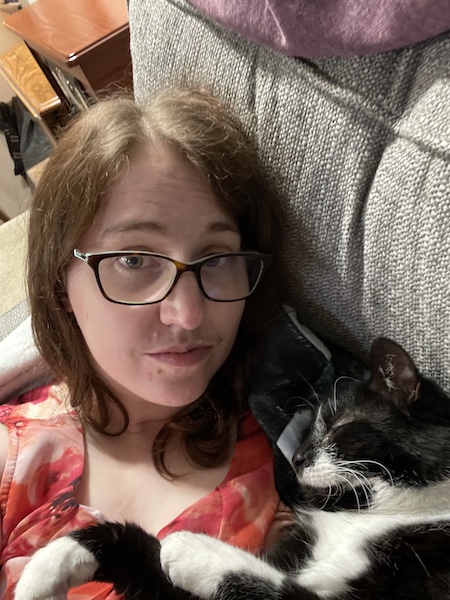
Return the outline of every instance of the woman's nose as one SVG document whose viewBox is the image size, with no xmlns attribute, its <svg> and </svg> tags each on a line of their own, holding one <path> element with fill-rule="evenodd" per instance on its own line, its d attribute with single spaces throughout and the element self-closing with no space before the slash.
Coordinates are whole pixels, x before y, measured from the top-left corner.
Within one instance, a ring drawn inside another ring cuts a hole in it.
<svg viewBox="0 0 450 600">
<path fill-rule="evenodd" d="M 204 317 L 205 303 L 207 300 L 203 295 L 199 287 L 195 274 L 191 272 L 183 273 L 168 297 L 160 303 L 160 319 L 163 324 L 168 325 L 177 325 L 188 330 L 195 330 L 201 325 Z"/>
</svg>

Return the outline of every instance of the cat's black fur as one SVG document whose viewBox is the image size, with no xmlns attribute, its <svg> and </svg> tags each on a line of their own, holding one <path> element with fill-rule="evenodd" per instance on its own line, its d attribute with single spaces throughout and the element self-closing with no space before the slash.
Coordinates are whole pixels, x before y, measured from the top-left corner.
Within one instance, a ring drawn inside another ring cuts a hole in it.
<svg viewBox="0 0 450 600">
<path fill-rule="evenodd" d="M 450 600 L 450 398 L 430 380 L 420 376 L 408 354 L 394 342 L 381 337 L 372 347 L 371 379 L 363 384 L 349 378 L 338 379 L 322 400 L 310 427 L 305 428 L 292 461 L 298 481 L 296 500 L 297 521 L 265 558 L 266 562 L 215 540 L 188 533 L 175 534 L 163 541 L 162 566 L 174 582 L 203 598 L 226 600 L 315 600 L 326 597 L 335 600 Z M 73 533 L 72 537 L 91 551 L 100 565 L 95 575 L 97 580 L 113 582 L 117 591 L 125 594 L 126 600 L 150 600 L 158 598 L 187 600 L 190 594 L 170 585 L 161 568 L 159 559 L 160 543 L 136 526 L 107 523 Z"/>
<path fill-rule="evenodd" d="M 95 581 L 114 583 L 115 591 L 124 595 L 127 600 L 187 600 L 191 597 L 189 593 L 174 587 L 161 569 L 160 560 L 160 542 L 153 536 L 148 535 L 144 530 L 134 524 L 105 523 L 74 532 L 70 536 L 91 551 L 101 565 L 95 574 Z"/>
</svg>

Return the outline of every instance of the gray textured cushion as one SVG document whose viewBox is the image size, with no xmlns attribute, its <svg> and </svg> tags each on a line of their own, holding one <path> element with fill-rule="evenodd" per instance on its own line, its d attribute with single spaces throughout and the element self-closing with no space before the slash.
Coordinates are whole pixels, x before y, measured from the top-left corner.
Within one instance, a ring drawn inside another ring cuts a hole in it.
<svg viewBox="0 0 450 600">
<path fill-rule="evenodd" d="M 0 314 L 0 342 L 7 337 L 26 320 L 30 312 L 28 302 L 25 298 L 15 306 L 3 314 Z"/>
<path fill-rule="evenodd" d="M 289 252 L 285 262 L 288 268 L 289 301 L 296 309 L 300 319 L 320 335 L 328 336 L 353 351 L 366 352 L 374 336 L 389 335 L 405 346 L 423 369 L 450 389 L 450 69 L 450 37 L 445 35 L 412 48 L 364 58 L 338 58 L 309 61 L 285 57 L 250 42 L 206 20 L 184 0 L 130 0 L 130 23 L 136 97 L 141 101 L 165 85 L 180 82 L 204 82 L 237 108 L 245 126 L 257 140 L 262 162 L 279 193 Z"/>
<path fill-rule="evenodd" d="M 0 342 L 25 320 L 29 313 L 28 304 L 26 300 L 25 277 L 25 263 L 28 222 L 28 211 L 0 226 Z"/>
</svg>

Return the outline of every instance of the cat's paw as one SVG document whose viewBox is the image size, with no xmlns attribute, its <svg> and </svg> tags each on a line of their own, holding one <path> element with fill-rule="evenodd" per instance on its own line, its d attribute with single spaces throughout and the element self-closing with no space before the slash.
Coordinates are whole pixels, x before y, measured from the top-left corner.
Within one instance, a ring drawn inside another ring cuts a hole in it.
<svg viewBox="0 0 450 600">
<path fill-rule="evenodd" d="M 15 600 L 65 600 L 67 591 L 71 588 L 91 580 L 99 565 L 92 553 L 68 536 L 66 536 L 52 542 L 35 553 L 23 571 L 15 590 Z"/>
<path fill-rule="evenodd" d="M 255 558 L 247 553 L 223 542 L 205 535 L 186 532 L 179 532 L 167 536 L 161 543 L 161 563 L 163 570 L 174 585 L 205 600 L 214 597 L 227 574 L 242 572 L 248 559 L 255 560 Z"/>
</svg>

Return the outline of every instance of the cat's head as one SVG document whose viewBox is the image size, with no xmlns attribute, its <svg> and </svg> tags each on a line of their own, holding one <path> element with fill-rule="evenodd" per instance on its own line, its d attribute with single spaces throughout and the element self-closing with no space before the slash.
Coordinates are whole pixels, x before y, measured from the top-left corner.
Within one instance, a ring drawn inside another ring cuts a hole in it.
<svg viewBox="0 0 450 600">
<path fill-rule="evenodd" d="M 419 374 L 410 356 L 400 345 L 386 338 L 379 338 L 373 343 L 371 353 L 371 375 L 368 381 L 361 382 L 345 377 L 336 380 L 333 387 L 325 393 L 310 425 L 303 428 L 302 440 L 292 460 L 300 487 L 300 499 L 316 506 L 332 510 L 344 508 L 366 508 L 375 502 L 378 488 L 423 488 L 445 480 L 450 476 L 450 398 L 435 384 Z"/>
</svg>

